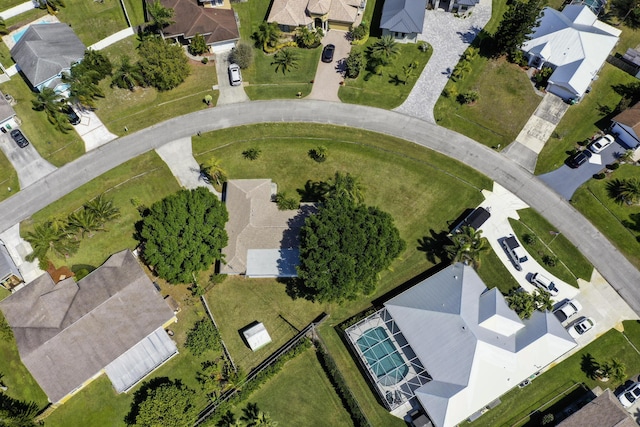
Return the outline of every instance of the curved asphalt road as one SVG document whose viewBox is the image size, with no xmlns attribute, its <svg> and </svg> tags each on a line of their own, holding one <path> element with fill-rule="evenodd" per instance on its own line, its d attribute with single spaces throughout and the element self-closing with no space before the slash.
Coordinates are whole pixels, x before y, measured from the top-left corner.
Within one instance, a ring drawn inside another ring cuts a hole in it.
<svg viewBox="0 0 640 427">
<path fill-rule="evenodd" d="M 398 137 L 419 144 L 456 159 L 485 174 L 515 194 L 547 219 L 583 253 L 636 312 L 640 314 L 640 272 L 583 216 L 540 180 L 502 155 L 460 134 L 436 125 L 395 112 L 356 105 L 307 100 L 257 101 L 219 106 L 175 118 L 111 142 L 58 169 L 0 204 L 0 232 L 5 230 L 90 180 L 122 163 L 168 142 L 202 132 L 242 125 L 266 122 L 306 122 L 339 125 L 369 130 Z"/>
</svg>

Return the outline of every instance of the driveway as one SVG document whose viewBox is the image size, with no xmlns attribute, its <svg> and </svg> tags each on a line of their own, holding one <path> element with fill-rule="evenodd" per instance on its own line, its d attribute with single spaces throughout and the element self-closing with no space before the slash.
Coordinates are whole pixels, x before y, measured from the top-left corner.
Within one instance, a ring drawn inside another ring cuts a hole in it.
<svg viewBox="0 0 640 427">
<path fill-rule="evenodd" d="M 95 113 L 91 111 L 74 108 L 74 109 L 82 121 L 77 125 L 73 126 L 75 131 L 77 132 L 82 139 L 85 145 L 85 151 L 90 151 L 117 138 L 117 135 L 110 132 Z"/>
<path fill-rule="evenodd" d="M 340 82 L 344 80 L 344 75 L 346 68 L 346 61 L 351 49 L 351 45 L 347 38 L 347 32 L 331 30 L 323 37 L 322 44 L 323 47 L 329 44 L 335 45 L 334 57 L 332 63 L 325 63 L 320 60 L 317 68 L 311 93 L 306 97 L 311 99 L 340 102 L 338 95 L 340 86 Z"/>
<path fill-rule="evenodd" d="M 429 43 L 433 49 L 432 55 L 405 102 L 394 110 L 401 113 L 435 123 L 433 109 L 450 76 L 453 69 L 459 61 L 460 57 L 490 19 L 492 6 L 491 0 L 480 0 L 479 4 L 474 7 L 471 16 L 465 18 L 457 17 L 452 13 L 433 10 L 426 10 L 422 34 L 418 36 L 418 39 Z"/>
<path fill-rule="evenodd" d="M 20 148 L 8 134 L 0 134 L 0 148 L 4 153 L 13 166 L 17 173 L 21 189 L 25 188 L 56 170 L 55 166 L 43 159 L 31 143 L 24 148 Z M 29 140 L 29 135 L 24 134 Z"/>
<path fill-rule="evenodd" d="M 565 164 L 554 171 L 539 176 L 539 178 L 558 193 L 566 200 L 570 200 L 575 191 L 583 184 L 593 177 L 593 175 L 603 170 L 606 164 L 613 163 L 619 155 L 625 152 L 626 148 L 621 145 L 617 142 L 614 143 L 598 154 L 594 154 L 589 158 L 588 162 L 575 169 L 571 168 Z"/>
<path fill-rule="evenodd" d="M 243 81 L 243 85 L 238 86 L 231 86 L 228 71 L 229 62 L 228 57 L 230 52 L 217 53 L 216 56 L 215 63 L 218 82 L 217 88 L 219 91 L 219 97 L 217 103 L 219 105 L 238 103 L 249 101 L 249 97 L 247 96 L 243 86 L 248 83 Z"/>
<path fill-rule="evenodd" d="M 33 252 L 31 245 L 20 237 L 19 230 L 19 224 L 17 224 L 0 234 L 0 239 L 5 245 L 11 257 L 19 271 L 25 283 L 31 282 L 44 273 L 38 266 L 38 261 L 28 262 L 25 260 L 26 256 Z"/>
</svg>

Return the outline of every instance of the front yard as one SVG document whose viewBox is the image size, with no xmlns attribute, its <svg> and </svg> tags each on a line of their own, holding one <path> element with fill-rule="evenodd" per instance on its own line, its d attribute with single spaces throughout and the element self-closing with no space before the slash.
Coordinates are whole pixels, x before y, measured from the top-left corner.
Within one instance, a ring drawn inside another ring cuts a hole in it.
<svg viewBox="0 0 640 427">
<path fill-rule="evenodd" d="M 5 199 L 11 196 L 16 193 L 19 189 L 19 183 L 17 174 L 15 170 L 3 152 L 0 152 L 0 201 Z"/>
</svg>

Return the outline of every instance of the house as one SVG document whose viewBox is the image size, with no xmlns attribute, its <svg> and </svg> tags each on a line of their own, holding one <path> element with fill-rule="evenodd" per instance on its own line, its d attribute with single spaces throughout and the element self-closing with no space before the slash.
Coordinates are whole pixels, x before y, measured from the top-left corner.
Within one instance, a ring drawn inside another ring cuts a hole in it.
<svg viewBox="0 0 640 427">
<path fill-rule="evenodd" d="M 640 147 L 640 103 L 636 103 L 636 104 L 615 116 L 612 120 L 611 133 L 615 135 L 619 141 L 631 149 L 635 149 Z"/>
<path fill-rule="evenodd" d="M 23 279 L 18 269 L 10 255 L 5 245 L 0 242 L 0 285 L 10 291 L 16 290 L 18 286 L 23 283 Z"/>
<path fill-rule="evenodd" d="M 62 404 L 90 382 L 105 372 L 118 393 L 125 392 L 178 352 L 177 348 L 163 328 L 176 321 L 174 313 L 165 302 L 130 251 L 126 250 L 111 256 L 104 264 L 76 283 L 72 277 L 55 284 L 49 275 L 45 274 L 0 302 L 0 308 L 14 333 L 21 360 L 54 405 Z"/>
<path fill-rule="evenodd" d="M 11 54 L 20 70 L 34 89 L 39 92 L 45 87 L 49 87 L 59 93 L 63 92 L 68 88 L 68 84 L 62 82 L 61 78 L 63 73 L 68 73 L 73 65 L 83 59 L 86 48 L 68 24 L 60 23 L 48 23 L 46 24 L 35 24 L 30 26 L 11 50 Z"/>
<path fill-rule="evenodd" d="M 470 11 L 472 8 L 480 2 L 480 0 L 428 0 L 428 7 L 436 10 L 441 9 L 448 12 L 454 12 L 461 13 Z"/>
<path fill-rule="evenodd" d="M 637 423 L 633 417 L 620 403 L 614 394 L 608 388 L 604 392 L 564 420 L 556 426 L 561 427 L 637 427 Z"/>
<path fill-rule="evenodd" d="M 177 40 L 182 44 L 189 44 L 191 39 L 197 34 L 203 35 L 212 53 L 218 53 L 231 50 L 240 38 L 238 26 L 234 10 L 209 6 L 222 3 L 217 0 L 202 2 L 209 7 L 200 6 L 198 0 L 160 0 L 163 6 L 174 10 L 173 23 L 162 29 L 163 37 Z"/>
<path fill-rule="evenodd" d="M 618 41 L 621 30 L 615 28 L 598 20 L 596 16 L 588 6 L 576 4 L 566 6 L 561 12 L 549 7 L 544 8 L 538 25 L 521 48 L 527 56 L 529 65 L 536 68 L 550 67 L 554 70 L 548 81 L 547 91 L 552 93 L 566 100 L 579 100 L 588 90 L 592 80 L 594 80 L 609 54 Z"/>
<path fill-rule="evenodd" d="M 248 179 L 246 180 L 231 180 L 227 182 L 223 198 L 229 214 L 229 220 L 225 226 L 228 237 L 228 244 L 222 251 L 225 261 L 220 267 L 220 273 L 233 275 L 244 274 L 249 277 L 297 277 L 296 267 L 299 261 L 299 232 L 307 216 L 315 212 L 315 207 L 306 205 L 297 210 L 280 211 L 273 199 L 277 191 L 277 186 L 268 179 Z"/>
<path fill-rule="evenodd" d="M 488 409 L 499 404 L 499 397 L 520 383 L 536 376 L 538 372 L 577 345 L 551 312 L 535 311 L 530 319 L 522 320 L 509 308 L 502 294 L 495 288 L 488 290 L 473 268 L 457 262 L 384 303 L 385 307 L 349 328 L 344 332 L 383 402 L 394 415 L 402 417 L 420 407 L 436 427 L 450 427 L 477 418 Z"/>
<path fill-rule="evenodd" d="M 418 34 L 422 33 L 424 18 L 426 7 L 426 0 L 385 0 L 383 6 L 380 24 L 382 35 L 392 35 L 397 41 L 404 42 L 416 42 Z"/>
<path fill-rule="evenodd" d="M 16 113 L 12 107 L 10 103 L 6 98 L 5 95 L 0 92 L 0 128 L 4 128 L 6 130 L 10 130 L 18 126 L 16 119 Z"/>
<path fill-rule="evenodd" d="M 319 28 L 326 32 L 331 29 L 343 31 L 349 31 L 355 23 L 358 16 L 365 7 L 366 0 L 273 0 L 267 20 L 268 23 L 276 22 L 282 31 L 288 33 L 293 32 L 299 27 L 306 27 L 309 29 Z"/>
</svg>

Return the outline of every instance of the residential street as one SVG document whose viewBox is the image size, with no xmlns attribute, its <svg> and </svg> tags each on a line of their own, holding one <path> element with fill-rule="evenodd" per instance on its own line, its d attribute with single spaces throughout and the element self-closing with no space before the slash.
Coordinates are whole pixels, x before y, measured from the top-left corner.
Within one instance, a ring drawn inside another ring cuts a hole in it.
<svg viewBox="0 0 640 427">
<path fill-rule="evenodd" d="M 636 312 L 640 314 L 640 272 L 589 222 L 560 196 L 529 172 L 512 162 L 503 155 L 460 134 L 433 124 L 395 112 L 356 105 L 307 100 L 278 100 L 231 104 L 203 110 L 173 119 L 111 142 L 58 169 L 0 204 L 0 232 L 7 229 L 76 188 L 118 165 L 145 152 L 159 147 L 169 142 L 201 132 L 261 122 L 306 122 L 332 124 L 369 130 L 398 137 L 428 147 L 462 162 L 485 174 L 517 196 L 547 219 L 583 253 Z"/>
</svg>

